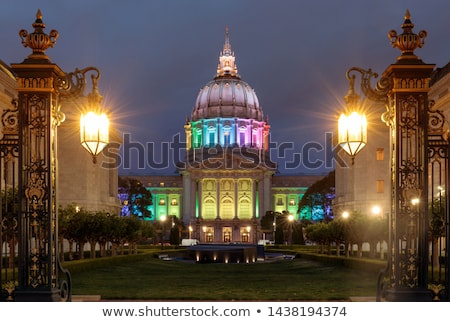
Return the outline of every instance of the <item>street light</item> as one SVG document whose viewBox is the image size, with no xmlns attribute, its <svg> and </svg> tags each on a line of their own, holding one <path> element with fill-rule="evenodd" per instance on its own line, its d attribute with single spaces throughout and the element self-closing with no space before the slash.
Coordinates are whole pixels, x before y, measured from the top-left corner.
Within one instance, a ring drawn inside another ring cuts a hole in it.
<svg viewBox="0 0 450 322">
<path fill-rule="evenodd" d="M 190 224 L 188 228 L 189 234 L 189 239 L 193 238 L 192 237 L 193 228 Z"/>
<path fill-rule="evenodd" d="M 382 212 L 382 208 L 380 206 L 376 205 L 372 207 L 371 211 L 373 215 L 377 216 L 381 214 Z"/>
<path fill-rule="evenodd" d="M 97 75 L 92 74 L 91 76 L 93 87 L 92 92 L 87 96 L 88 102 L 88 111 L 80 116 L 80 139 L 82 146 L 93 156 L 93 163 L 96 163 L 97 155 L 109 144 L 109 121 L 107 115 L 102 111 L 101 106 L 102 96 L 98 93 L 97 83 L 101 73 L 96 68 Z"/>
<path fill-rule="evenodd" d="M 19 233 L 18 250 L 18 285 L 15 291 L 15 301 L 71 301 L 71 280 L 70 273 L 62 267 L 59 257 L 58 233 L 57 166 L 57 128 L 66 119 L 61 109 L 61 104 L 73 99 L 83 98 L 86 85 L 86 74 L 98 69 L 91 67 L 71 73 L 64 73 L 59 66 L 51 62 L 45 51 L 54 46 L 59 35 L 55 29 L 48 34 L 44 32 L 45 26 L 40 9 L 33 24 L 34 31 L 30 33 L 23 29 L 19 33 L 24 47 L 28 47 L 33 51 L 22 63 L 10 64 L 17 81 L 17 131 L 9 145 L 17 145 L 18 169 L 18 228 Z M 93 84 L 93 95 L 97 95 L 96 82 L 99 76 L 99 72 Z"/>
<path fill-rule="evenodd" d="M 356 94 L 354 88 L 355 75 L 346 74 L 347 78 L 350 82 L 349 93 L 345 96 L 346 108 L 348 114 L 342 113 L 338 122 L 338 144 L 350 155 L 353 165 L 354 161 L 354 157 L 364 148 L 367 143 L 367 124 L 366 115 L 358 113 L 357 108 L 359 99 L 359 95 Z"/>
<path fill-rule="evenodd" d="M 204 226 L 202 228 L 204 235 L 204 241 L 206 244 L 207 241 L 206 236 L 207 228 L 208 227 Z"/>
<path fill-rule="evenodd" d="M 276 223 L 277 216 L 277 212 L 272 212 L 273 214 L 273 240 L 275 245 L 276 243 L 276 237 L 277 221 Z"/>
<path fill-rule="evenodd" d="M 371 79 L 379 77 L 376 73 L 356 67 L 351 68 L 346 72 L 352 89 L 355 75 L 349 76 L 353 71 L 361 74 L 361 90 L 369 100 L 384 103 L 387 111 L 380 117 L 390 129 L 391 173 L 391 212 L 389 218 L 389 257 L 385 271 L 380 273 L 378 281 L 377 300 L 384 298 L 388 301 L 428 301 L 432 299 L 432 294 L 428 287 L 428 200 L 428 148 L 427 144 L 428 134 L 428 99 L 429 81 L 435 65 L 425 63 L 414 54 L 414 50 L 423 46 L 427 34 L 424 30 L 415 35 L 412 30 L 414 26 L 410 19 L 410 12 L 406 11 L 402 27 L 403 33 L 399 35 L 392 29 L 388 34 L 392 46 L 402 51 L 395 64 L 388 66 L 374 89 L 371 85 Z M 410 204 L 412 196 L 423 196 L 416 206 L 416 211 L 412 211 Z M 344 144 L 349 145 L 353 142 L 349 141 Z M 350 92 L 356 102 L 356 97 Z"/>
<path fill-rule="evenodd" d="M 293 226 L 294 219 L 294 216 L 291 214 L 288 215 L 289 231 L 289 244 L 291 247 L 292 243 Z"/>
<path fill-rule="evenodd" d="M 105 148 L 108 143 L 108 136 L 109 122 L 107 117 L 105 113 L 99 114 L 91 111 L 86 114 L 82 114 L 80 118 L 80 140 L 83 147 L 92 155 L 93 159 L 93 163 L 96 163 L 96 158 L 99 153 Z"/>
</svg>

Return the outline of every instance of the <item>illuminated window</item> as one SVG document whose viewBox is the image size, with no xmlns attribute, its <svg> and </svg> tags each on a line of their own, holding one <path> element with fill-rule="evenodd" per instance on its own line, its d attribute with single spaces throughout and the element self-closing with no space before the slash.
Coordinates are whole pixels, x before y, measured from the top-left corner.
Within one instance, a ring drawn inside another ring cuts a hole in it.
<svg viewBox="0 0 450 322">
<path fill-rule="evenodd" d="M 294 206 L 295 205 L 295 201 L 294 198 L 291 198 L 289 201 L 289 205 Z"/>
<path fill-rule="evenodd" d="M 209 133 L 209 144 L 210 146 L 214 146 L 215 144 L 215 132 L 211 131 Z"/>
<path fill-rule="evenodd" d="M 214 219 L 214 218 L 216 214 L 216 205 L 215 200 L 211 199 L 206 199 L 204 203 L 204 206 L 203 217 L 207 219 Z"/>
<path fill-rule="evenodd" d="M 379 161 L 383 161 L 384 159 L 384 149 L 382 148 L 377 148 L 376 153 L 376 160 Z"/>
<path fill-rule="evenodd" d="M 224 131 L 224 146 L 229 146 L 230 144 L 230 134 L 227 130 L 225 133 Z"/>
<path fill-rule="evenodd" d="M 221 209 L 221 217 L 224 219 L 232 219 L 233 217 L 233 212 L 234 204 L 231 198 L 224 198 L 226 199 L 222 200 Z"/>
<path fill-rule="evenodd" d="M 178 205 L 176 197 L 175 199 L 174 197 L 171 201 L 171 205 L 175 206 Z"/>
<path fill-rule="evenodd" d="M 376 180 L 376 192 L 379 193 L 384 193 L 384 180 Z"/>
<path fill-rule="evenodd" d="M 245 131 L 243 131 L 241 130 L 239 134 L 240 136 L 240 146 L 244 146 L 246 144 L 245 139 L 245 133 L 246 135 Z"/>
<path fill-rule="evenodd" d="M 239 217 L 240 219 L 247 218 L 251 216 L 250 201 L 249 199 L 245 198 L 243 198 L 240 202 L 238 211 Z"/>
<path fill-rule="evenodd" d="M 231 233 L 229 231 L 225 231 L 224 233 L 224 237 L 223 240 L 225 243 L 230 242 L 231 242 Z"/>
<path fill-rule="evenodd" d="M 165 200 L 162 198 L 160 198 L 159 201 L 159 205 L 165 205 Z"/>
<path fill-rule="evenodd" d="M 160 184 L 160 187 L 164 187 L 165 186 L 164 182 L 160 182 L 159 186 Z"/>
<path fill-rule="evenodd" d="M 244 232 L 241 237 L 243 243 L 244 242 L 246 243 L 249 242 L 249 233 Z"/>
<path fill-rule="evenodd" d="M 213 234 L 210 232 L 209 231 L 206 235 L 206 242 L 211 243 L 213 242 Z"/>
<path fill-rule="evenodd" d="M 194 135 L 194 148 L 200 148 L 202 143 L 202 130 L 200 129 L 196 129 Z"/>
</svg>

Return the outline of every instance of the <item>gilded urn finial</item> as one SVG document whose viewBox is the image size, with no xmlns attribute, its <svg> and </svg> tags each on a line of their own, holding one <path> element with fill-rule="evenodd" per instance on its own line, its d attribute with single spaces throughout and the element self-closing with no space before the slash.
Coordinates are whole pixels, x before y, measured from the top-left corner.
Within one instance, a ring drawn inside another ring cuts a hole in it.
<svg viewBox="0 0 450 322">
<path fill-rule="evenodd" d="M 392 47 L 397 48 L 403 52 L 397 59 L 398 60 L 410 59 L 416 60 L 420 59 L 414 54 L 414 50 L 418 48 L 422 48 L 424 44 L 424 41 L 427 35 L 427 31 L 423 30 L 416 34 L 411 30 L 414 28 L 414 24 L 411 21 L 411 16 L 409 10 L 406 10 L 403 23 L 401 26 L 403 30 L 402 34 L 398 35 L 395 30 L 391 30 L 388 34 L 388 36 L 391 41 Z"/>
<path fill-rule="evenodd" d="M 27 58 L 34 59 L 49 59 L 45 54 L 45 50 L 49 48 L 54 46 L 59 35 L 59 33 L 55 30 L 51 30 L 50 34 L 46 34 L 44 31 L 45 27 L 46 27 L 42 20 L 42 12 L 38 9 L 35 22 L 32 25 L 35 31 L 29 34 L 25 29 L 19 30 L 19 36 L 22 38 L 22 46 L 31 48 L 33 52 Z"/>
</svg>

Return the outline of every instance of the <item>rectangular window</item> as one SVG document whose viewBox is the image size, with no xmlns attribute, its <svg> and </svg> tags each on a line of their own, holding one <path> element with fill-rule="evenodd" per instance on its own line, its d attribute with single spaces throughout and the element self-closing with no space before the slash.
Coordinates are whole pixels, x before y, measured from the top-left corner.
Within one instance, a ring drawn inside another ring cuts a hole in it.
<svg viewBox="0 0 450 322">
<path fill-rule="evenodd" d="M 245 146 L 246 142 L 245 141 L 245 133 L 246 132 L 242 131 L 240 133 L 240 143 L 239 141 L 240 146 Z"/>
<path fill-rule="evenodd" d="M 211 131 L 209 133 L 209 146 L 212 147 L 215 145 L 215 132 Z"/>
<path fill-rule="evenodd" d="M 376 160 L 379 161 L 383 161 L 384 159 L 384 149 L 382 148 L 377 148 L 376 153 Z"/>
<path fill-rule="evenodd" d="M 384 193 L 384 180 L 376 180 L 376 192 L 379 193 Z"/>
<path fill-rule="evenodd" d="M 202 133 L 200 129 L 197 129 L 195 133 L 194 134 L 194 148 L 200 148 L 202 144 Z"/>
<path fill-rule="evenodd" d="M 229 146 L 230 144 L 230 133 L 228 132 L 224 132 L 224 146 Z"/>
<path fill-rule="evenodd" d="M 258 137 L 257 133 L 253 133 L 252 138 L 252 147 L 259 147 L 258 141 Z"/>
</svg>

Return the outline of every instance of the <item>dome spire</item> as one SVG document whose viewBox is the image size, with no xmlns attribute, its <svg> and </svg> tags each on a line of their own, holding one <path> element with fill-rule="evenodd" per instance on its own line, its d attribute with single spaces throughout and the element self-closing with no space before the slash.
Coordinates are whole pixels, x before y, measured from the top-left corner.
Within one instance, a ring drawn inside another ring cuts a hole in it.
<svg viewBox="0 0 450 322">
<path fill-rule="evenodd" d="M 226 34 L 224 46 L 223 50 L 223 54 L 233 55 L 231 48 L 231 45 L 229 41 L 229 28 L 230 27 L 226 26 Z"/>
<path fill-rule="evenodd" d="M 231 48 L 231 45 L 229 39 L 229 29 L 227 25 L 226 27 L 225 42 L 223 47 L 223 51 L 220 53 L 219 60 L 219 65 L 218 63 L 216 78 L 223 77 L 233 77 L 240 78 L 235 62 L 235 58 L 234 53 Z"/>
</svg>

